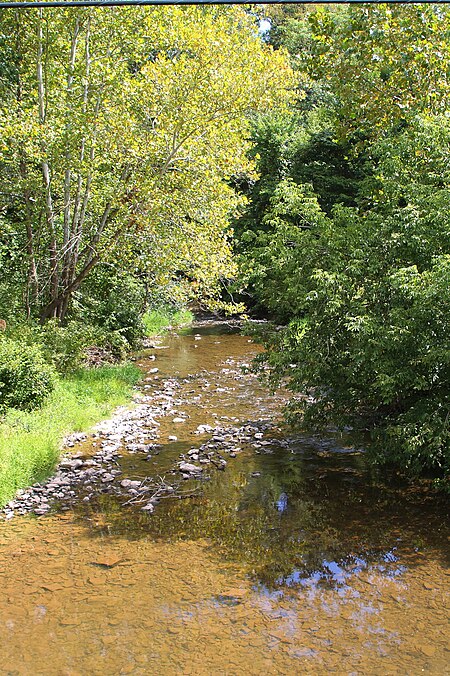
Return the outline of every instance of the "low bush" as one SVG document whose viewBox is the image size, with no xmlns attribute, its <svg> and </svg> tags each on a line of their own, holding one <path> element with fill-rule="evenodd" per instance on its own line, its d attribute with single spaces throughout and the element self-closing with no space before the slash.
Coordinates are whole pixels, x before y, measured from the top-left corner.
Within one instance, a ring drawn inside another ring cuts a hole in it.
<svg viewBox="0 0 450 676">
<path fill-rule="evenodd" d="M 70 322 L 65 326 L 60 326 L 56 320 L 51 320 L 41 327 L 36 327 L 33 333 L 33 338 L 39 342 L 44 355 L 47 361 L 54 366 L 59 373 L 64 374 L 72 372 L 82 364 L 85 357 L 86 349 L 92 345 L 98 343 L 99 336 L 97 331 L 92 327 L 75 321 Z"/>
<path fill-rule="evenodd" d="M 59 374 L 66 375 L 89 363 L 97 365 L 97 360 L 93 363 L 90 357 L 92 350 L 102 354 L 101 363 L 119 361 L 125 359 L 130 349 L 130 345 L 120 331 L 108 330 L 99 326 L 94 326 L 82 321 L 73 320 L 62 326 L 55 320 L 50 320 L 42 326 L 33 322 L 18 322 L 9 324 L 7 334 L 10 339 L 21 344 L 26 345 L 31 349 L 37 346 L 45 361 L 55 369 Z"/>
<path fill-rule="evenodd" d="M 3 336 L 0 340 L 0 412 L 10 408 L 29 410 L 40 406 L 52 391 L 55 384 L 55 371 L 45 360 L 40 347 L 14 341 Z"/>
<path fill-rule="evenodd" d="M 145 305 L 145 287 L 140 281 L 132 276 L 103 269 L 95 271 L 89 279 L 84 289 L 78 313 L 89 325 L 97 327 L 110 336 L 113 348 L 121 350 L 121 344 L 125 343 L 128 348 L 136 347 L 145 334 L 142 319 L 142 315 Z"/>
<path fill-rule="evenodd" d="M 117 361 L 125 358 L 131 346 L 121 331 L 108 330 L 99 326 L 94 326 L 78 321 L 72 321 L 62 327 L 55 320 L 51 320 L 43 326 L 35 328 L 34 337 L 40 343 L 46 360 L 53 365 L 60 374 L 67 374 L 73 372 L 87 361 L 87 357 L 91 348 L 100 348 L 106 361 Z"/>
</svg>

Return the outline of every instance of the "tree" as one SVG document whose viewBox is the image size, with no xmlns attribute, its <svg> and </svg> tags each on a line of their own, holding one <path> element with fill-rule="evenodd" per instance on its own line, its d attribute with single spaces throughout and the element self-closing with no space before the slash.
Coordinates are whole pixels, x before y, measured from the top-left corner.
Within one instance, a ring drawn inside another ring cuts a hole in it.
<svg viewBox="0 0 450 676">
<path fill-rule="evenodd" d="M 283 55 L 265 48 L 255 33 L 251 17 L 238 9 L 170 8 L 121 10 L 106 8 L 84 10 L 52 10 L 21 13 L 13 11 L 2 13 L 1 33 L 15 35 L 15 48 L 3 47 L 8 66 L 1 75 L 2 92 L 0 161 L 5 191 L 3 202 L 7 219 L 21 232 L 27 260 L 26 302 L 29 314 L 65 319 L 72 297 L 99 261 L 110 261 L 133 270 L 150 268 L 168 277 L 176 273 L 194 281 L 209 294 L 220 276 L 233 270 L 226 231 L 229 215 L 241 202 L 227 183 L 231 175 L 253 170 L 246 156 L 247 117 L 250 111 L 272 105 L 275 97 L 285 97 L 290 83 L 290 70 Z"/>
<path fill-rule="evenodd" d="M 337 97 L 342 133 L 358 133 L 359 138 L 377 139 L 378 135 L 402 125 L 416 114 L 427 111 L 433 114 L 441 114 L 447 109 L 449 98 L 448 64 L 450 57 L 450 14 L 446 7 L 432 4 L 396 5 L 379 4 L 368 6 L 350 7 L 343 12 L 335 12 L 320 8 L 308 16 L 313 48 L 298 56 L 312 78 L 324 80 Z"/>
<path fill-rule="evenodd" d="M 325 97 L 300 103 L 296 126 L 259 126 L 261 179 L 252 189 L 257 199 L 243 221 L 240 248 L 251 291 L 281 326 L 271 327 L 262 339 L 267 350 L 259 359 L 272 385 L 283 383 L 293 392 L 288 412 L 291 421 L 320 432 L 328 426 L 369 431 L 372 437 L 371 454 L 380 464 L 393 464 L 411 472 L 430 471 L 445 474 L 450 468 L 449 258 L 450 254 L 448 157 L 450 148 L 448 108 L 449 12 L 441 6 L 381 6 L 339 8 L 339 12 L 322 8 L 279 21 L 276 39 L 288 46 L 298 73 L 305 69 L 313 84 L 311 91 L 323 91 Z"/>
<path fill-rule="evenodd" d="M 273 382 L 285 382 L 295 394 L 289 409 L 293 419 L 301 419 L 302 424 L 320 429 L 329 424 L 371 430 L 374 453 L 379 462 L 396 464 L 415 472 L 431 468 L 445 473 L 450 467 L 450 373 L 449 348 L 450 265 L 449 176 L 446 159 L 450 144 L 450 128 L 447 116 L 435 120 L 420 118 L 394 141 L 390 138 L 378 144 L 379 175 L 370 210 L 336 206 L 330 219 L 316 211 L 312 229 L 296 235 L 296 247 L 279 246 L 280 233 L 272 244 L 272 280 L 268 283 L 271 303 L 283 307 L 290 301 L 289 323 L 284 329 L 270 332 L 265 339 L 267 353 L 261 359 L 268 367 Z"/>
</svg>

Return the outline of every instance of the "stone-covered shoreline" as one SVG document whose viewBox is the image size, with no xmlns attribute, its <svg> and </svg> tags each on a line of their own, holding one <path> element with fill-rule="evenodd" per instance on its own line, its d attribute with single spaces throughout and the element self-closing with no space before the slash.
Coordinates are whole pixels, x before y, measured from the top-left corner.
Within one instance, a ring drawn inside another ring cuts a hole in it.
<svg viewBox="0 0 450 676">
<path fill-rule="evenodd" d="M 190 404 L 188 400 L 181 402 L 176 397 L 177 391 L 181 386 L 178 380 L 169 377 L 160 381 L 158 388 L 150 397 L 146 393 L 145 380 L 133 399 L 133 408 L 120 407 L 112 418 L 97 425 L 93 434 L 73 434 L 65 439 L 63 449 L 68 452 L 63 456 L 54 473 L 49 479 L 17 492 L 16 496 L 1 510 L 0 518 L 8 520 L 15 516 L 30 513 L 41 516 L 55 510 L 67 510 L 80 501 L 88 502 L 100 494 L 111 494 L 117 496 L 123 506 L 136 506 L 150 514 L 162 497 L 175 496 L 180 493 L 180 487 L 186 479 L 208 480 L 211 471 L 224 470 L 229 458 L 237 457 L 243 443 L 258 448 L 275 441 L 263 441 L 264 431 L 271 427 L 265 420 L 234 426 L 200 424 L 192 433 L 201 437 L 202 443 L 191 448 L 179 456 L 179 460 L 169 469 L 170 483 L 166 478 L 147 476 L 138 478 L 125 476 L 119 460 L 126 454 L 138 454 L 148 460 L 163 450 L 163 445 L 159 443 L 159 420 L 172 415 L 174 425 L 187 421 L 178 410 L 179 403 Z M 177 436 L 169 436 L 169 441 L 177 441 Z M 158 369 L 154 368 L 146 372 L 156 374 Z"/>
</svg>

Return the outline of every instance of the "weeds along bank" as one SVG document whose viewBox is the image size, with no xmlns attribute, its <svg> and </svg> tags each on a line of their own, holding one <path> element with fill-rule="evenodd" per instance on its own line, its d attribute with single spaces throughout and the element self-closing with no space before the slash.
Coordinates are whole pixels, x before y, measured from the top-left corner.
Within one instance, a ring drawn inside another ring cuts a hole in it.
<svg viewBox="0 0 450 676">
<path fill-rule="evenodd" d="M 110 415 L 114 408 L 130 400 L 133 387 L 141 377 L 140 371 L 135 365 L 125 361 L 127 353 L 138 345 L 139 339 L 129 343 L 120 331 L 110 331 L 74 322 L 65 327 L 50 322 L 43 327 L 30 324 L 12 327 L 0 334 L 0 505 L 5 504 L 18 490 L 50 475 L 59 459 L 63 437 L 70 433 L 85 431 L 95 423 Z M 158 310 L 146 313 L 142 319 L 143 329 L 139 337 L 160 333 L 165 327 L 189 323 L 193 316 L 187 311 Z"/>
</svg>

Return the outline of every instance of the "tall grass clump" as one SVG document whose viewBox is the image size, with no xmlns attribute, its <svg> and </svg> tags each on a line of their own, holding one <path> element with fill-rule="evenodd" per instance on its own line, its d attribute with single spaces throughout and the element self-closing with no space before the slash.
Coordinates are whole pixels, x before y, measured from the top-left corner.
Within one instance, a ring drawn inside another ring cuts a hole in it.
<svg viewBox="0 0 450 676">
<path fill-rule="evenodd" d="M 162 333 L 172 327 L 179 327 L 188 325 L 192 323 L 194 316 L 192 312 L 188 310 L 177 310 L 177 311 L 166 309 L 156 309 L 154 310 L 150 310 L 145 313 L 142 319 L 147 337 L 148 336 L 154 336 Z"/>
<path fill-rule="evenodd" d="M 33 411 L 27 411 L 9 408 L 0 420 L 0 505 L 4 505 L 20 489 L 42 480 L 51 474 L 59 459 L 63 437 L 69 433 L 85 431 L 95 423 L 110 415 L 114 408 L 129 400 L 133 386 L 141 376 L 139 369 L 130 363 L 121 365 L 105 366 L 94 369 L 80 369 L 65 377 L 57 379 L 54 390 L 47 398 L 41 408 Z"/>
</svg>

